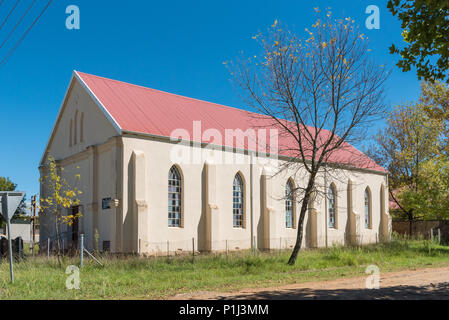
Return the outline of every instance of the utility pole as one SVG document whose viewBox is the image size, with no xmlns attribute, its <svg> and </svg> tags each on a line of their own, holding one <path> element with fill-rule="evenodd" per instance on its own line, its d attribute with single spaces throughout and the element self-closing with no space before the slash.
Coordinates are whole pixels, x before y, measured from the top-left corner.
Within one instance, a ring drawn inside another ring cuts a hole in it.
<svg viewBox="0 0 449 320">
<path fill-rule="evenodd" d="M 35 244 L 36 226 L 36 213 L 37 199 L 37 195 L 35 195 L 31 197 L 32 216 L 31 218 L 32 222 L 32 253 L 34 257 Z"/>
</svg>

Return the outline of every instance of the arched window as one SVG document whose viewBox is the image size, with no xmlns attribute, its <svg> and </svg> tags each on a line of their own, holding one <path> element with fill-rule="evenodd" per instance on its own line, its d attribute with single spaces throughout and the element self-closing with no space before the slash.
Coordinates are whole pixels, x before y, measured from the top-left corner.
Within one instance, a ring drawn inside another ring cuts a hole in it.
<svg viewBox="0 0 449 320">
<path fill-rule="evenodd" d="M 84 142 L 84 112 L 81 113 L 80 124 L 80 141 L 81 143 Z"/>
<path fill-rule="evenodd" d="M 69 141 L 69 147 L 73 146 L 72 145 L 72 139 L 73 125 L 73 121 L 74 120 L 70 119 L 70 126 Z"/>
<path fill-rule="evenodd" d="M 182 227 L 181 221 L 182 209 L 182 179 L 180 174 L 175 165 L 169 170 L 168 183 L 168 227 Z"/>
<path fill-rule="evenodd" d="M 333 184 L 329 187 L 328 192 L 328 224 L 329 228 L 336 228 L 336 212 L 337 214 L 336 205 L 336 192 L 335 187 Z"/>
<path fill-rule="evenodd" d="M 294 188 L 292 183 L 291 180 L 288 180 L 286 186 L 285 205 L 286 217 L 285 215 L 286 221 L 286 228 L 293 228 L 294 224 L 294 197 L 293 192 L 294 194 Z"/>
<path fill-rule="evenodd" d="M 369 188 L 366 188 L 364 196 L 364 204 L 365 222 L 365 228 L 369 229 L 370 227 L 371 229 L 371 194 Z"/>
<path fill-rule="evenodd" d="M 242 178 L 240 174 L 236 174 L 233 184 L 233 228 L 243 228 L 244 226 L 244 186 Z"/>
<path fill-rule="evenodd" d="M 77 143 L 78 127 L 78 111 L 77 109 L 75 113 L 74 128 L 74 145 L 78 144 Z"/>
</svg>

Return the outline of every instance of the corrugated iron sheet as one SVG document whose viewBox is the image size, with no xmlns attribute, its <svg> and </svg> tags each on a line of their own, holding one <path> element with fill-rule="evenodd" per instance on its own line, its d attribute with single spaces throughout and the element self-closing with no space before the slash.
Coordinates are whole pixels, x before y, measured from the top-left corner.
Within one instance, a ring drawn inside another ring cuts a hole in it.
<svg viewBox="0 0 449 320">
<path fill-rule="evenodd" d="M 173 94 L 84 73 L 78 72 L 80 77 L 105 107 L 123 131 L 128 131 L 170 137 L 175 130 L 183 129 L 188 132 L 192 141 L 210 143 L 202 139 L 202 133 L 209 129 L 218 130 L 223 138 L 221 145 L 239 147 L 236 141 L 225 141 L 225 131 L 230 129 L 235 130 L 240 129 L 244 131 L 253 129 L 257 130 L 263 128 L 267 129 L 266 138 L 269 145 L 269 128 L 274 129 L 273 120 L 261 115 L 243 110 Z M 346 143 L 336 151 L 326 161 L 334 163 L 351 164 L 356 167 L 384 172 L 387 171 L 358 150 Z M 298 156 L 297 152 L 288 149 L 297 147 L 294 140 L 290 135 L 278 136 L 279 144 L 279 154 L 287 156 Z M 201 122 L 201 134 L 195 136 L 193 129 L 193 124 L 196 120 Z M 247 149 L 254 149 L 252 144 L 245 139 L 243 147 Z M 257 149 L 261 150 L 269 147 L 255 144 Z M 322 136 L 328 135 L 329 131 L 323 131 Z"/>
</svg>

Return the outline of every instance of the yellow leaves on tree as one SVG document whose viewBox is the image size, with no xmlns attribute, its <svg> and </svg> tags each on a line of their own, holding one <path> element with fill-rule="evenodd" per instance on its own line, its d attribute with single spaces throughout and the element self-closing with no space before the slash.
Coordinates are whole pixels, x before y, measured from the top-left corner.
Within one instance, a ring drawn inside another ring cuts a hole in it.
<svg viewBox="0 0 449 320">
<path fill-rule="evenodd" d="M 73 224 L 74 220 L 81 216 L 81 212 L 75 215 L 63 215 L 62 209 L 69 209 L 79 205 L 80 201 L 78 197 L 83 193 L 76 187 L 72 187 L 65 178 L 61 177 L 59 170 L 64 172 L 64 168 L 59 168 L 55 160 L 52 156 L 48 156 L 47 173 L 40 181 L 45 185 L 47 192 L 47 197 L 41 196 L 39 209 L 44 212 L 54 215 L 56 219 L 56 223 L 62 223 L 70 226 Z M 81 180 L 81 174 L 75 174 L 74 177 L 77 181 Z"/>
</svg>

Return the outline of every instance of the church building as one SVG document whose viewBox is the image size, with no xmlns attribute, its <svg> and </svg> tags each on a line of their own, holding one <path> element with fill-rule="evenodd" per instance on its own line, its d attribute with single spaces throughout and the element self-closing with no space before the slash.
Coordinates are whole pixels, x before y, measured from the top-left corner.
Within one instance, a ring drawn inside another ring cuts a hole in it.
<svg viewBox="0 0 449 320">
<path fill-rule="evenodd" d="M 47 175 L 48 156 L 55 158 L 61 175 L 73 186 L 81 190 L 79 206 L 64 210 L 63 215 L 81 213 L 72 226 L 62 226 L 63 232 L 75 246 L 81 233 L 87 248 L 122 253 L 138 253 L 144 255 L 172 254 L 189 251 L 229 251 L 249 249 L 291 249 L 296 239 L 300 205 L 295 191 L 306 183 L 307 176 L 304 169 L 292 166 L 280 171 L 284 163 L 295 160 L 283 147 L 289 143 L 289 138 L 279 135 L 268 119 L 251 112 L 173 94 L 75 71 L 71 80 L 39 167 L 41 178 Z M 321 190 L 310 204 L 305 218 L 303 246 L 309 248 L 331 246 L 335 244 L 349 245 L 373 243 L 390 239 L 391 219 L 388 212 L 387 171 L 348 143 L 335 155 L 333 163 L 350 163 L 350 156 L 364 160 L 359 164 L 339 166 L 328 174 L 324 172 L 317 178 L 317 187 Z M 44 211 L 40 217 L 40 238 L 43 243 L 55 237 L 54 217 Z M 41 198 L 51 194 L 45 183 L 41 183 Z"/>
</svg>

